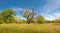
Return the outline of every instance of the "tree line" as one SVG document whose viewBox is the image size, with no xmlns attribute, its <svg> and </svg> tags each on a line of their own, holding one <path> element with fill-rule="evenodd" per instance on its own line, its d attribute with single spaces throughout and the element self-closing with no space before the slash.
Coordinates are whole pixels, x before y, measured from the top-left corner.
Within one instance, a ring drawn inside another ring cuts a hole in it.
<svg viewBox="0 0 60 33">
<path fill-rule="evenodd" d="M 34 9 L 30 9 L 22 10 L 20 12 L 21 15 L 27 19 L 25 20 L 19 19 L 19 20 L 15 17 L 13 16 L 16 16 L 16 12 L 13 10 L 9 9 L 5 9 L 5 10 L 0 11 L 0 23 L 29 23 L 27 24 L 34 23 L 60 23 L 60 19 L 50 20 L 52 21 L 48 20 L 47 20 L 43 17 L 45 16 L 40 15 L 36 15 L 35 10 Z"/>
</svg>

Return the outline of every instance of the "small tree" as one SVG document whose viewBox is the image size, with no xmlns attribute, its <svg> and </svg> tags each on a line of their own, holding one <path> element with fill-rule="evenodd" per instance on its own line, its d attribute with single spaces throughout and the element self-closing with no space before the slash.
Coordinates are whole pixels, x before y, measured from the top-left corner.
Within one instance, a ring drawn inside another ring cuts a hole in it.
<svg viewBox="0 0 60 33">
<path fill-rule="evenodd" d="M 44 17 L 42 15 L 38 15 L 36 18 L 37 22 L 40 23 L 44 23 L 45 21 Z"/>
<path fill-rule="evenodd" d="M 33 17 L 34 19 L 35 12 L 32 8 L 31 10 L 29 9 L 25 9 L 27 10 L 22 10 L 21 14 L 22 14 L 27 20 L 28 25 L 31 21 Z"/>
</svg>

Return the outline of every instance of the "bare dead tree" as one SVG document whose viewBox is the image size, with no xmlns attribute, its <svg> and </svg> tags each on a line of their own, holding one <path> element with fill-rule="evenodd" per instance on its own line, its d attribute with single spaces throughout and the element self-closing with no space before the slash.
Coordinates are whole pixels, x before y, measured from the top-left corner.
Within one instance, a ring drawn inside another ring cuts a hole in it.
<svg viewBox="0 0 60 33">
<path fill-rule="evenodd" d="M 27 10 L 22 10 L 21 14 L 27 19 L 27 22 L 28 24 L 31 23 L 32 18 L 34 18 L 35 13 L 34 9 L 25 9 Z"/>
</svg>

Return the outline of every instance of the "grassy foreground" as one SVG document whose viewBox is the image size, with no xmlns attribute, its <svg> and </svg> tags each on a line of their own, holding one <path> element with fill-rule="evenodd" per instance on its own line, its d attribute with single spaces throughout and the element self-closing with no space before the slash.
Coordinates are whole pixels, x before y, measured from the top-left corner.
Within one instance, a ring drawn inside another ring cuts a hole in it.
<svg viewBox="0 0 60 33">
<path fill-rule="evenodd" d="M 44 24 L 0 24 L 0 33 L 60 33 L 60 24 L 57 24 L 48 23 Z"/>
</svg>

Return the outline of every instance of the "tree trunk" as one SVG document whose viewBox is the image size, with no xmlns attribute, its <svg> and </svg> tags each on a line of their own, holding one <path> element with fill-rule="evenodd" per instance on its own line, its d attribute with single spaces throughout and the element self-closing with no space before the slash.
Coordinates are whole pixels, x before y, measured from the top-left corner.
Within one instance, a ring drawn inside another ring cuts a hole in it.
<svg viewBox="0 0 60 33">
<path fill-rule="evenodd" d="M 27 23 L 30 24 L 29 18 L 27 18 Z"/>
</svg>

